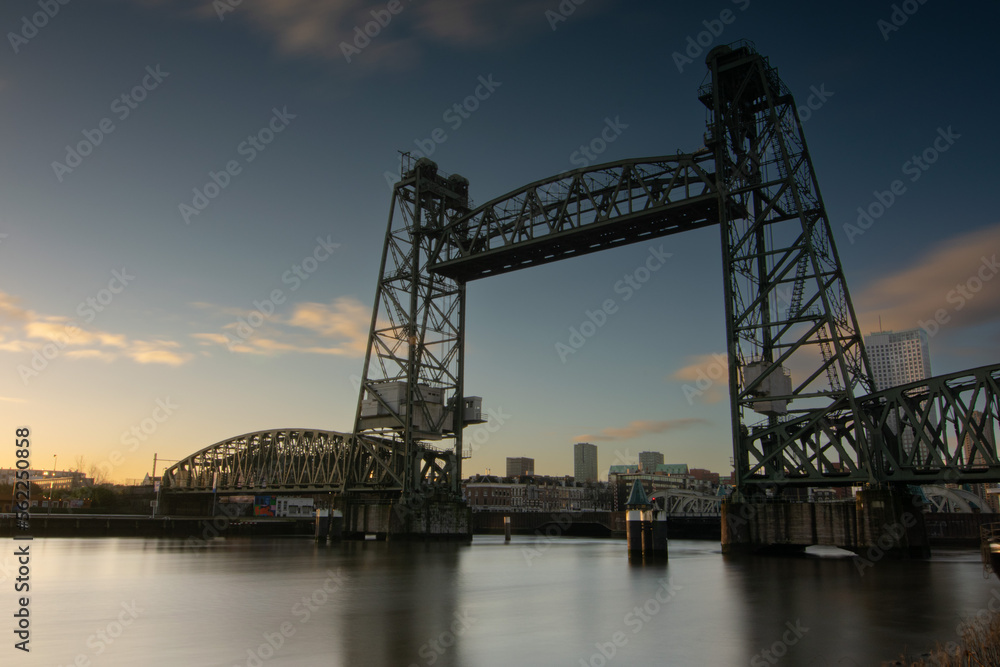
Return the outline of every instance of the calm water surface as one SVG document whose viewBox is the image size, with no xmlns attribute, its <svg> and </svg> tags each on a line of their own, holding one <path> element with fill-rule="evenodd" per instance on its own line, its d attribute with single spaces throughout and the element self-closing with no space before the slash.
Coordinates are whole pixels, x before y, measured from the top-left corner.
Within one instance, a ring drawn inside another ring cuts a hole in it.
<svg viewBox="0 0 1000 667">
<path fill-rule="evenodd" d="M 814 665 L 834 667 L 868 665 L 956 638 L 956 625 L 1000 594 L 1000 580 L 985 579 L 975 551 L 937 551 L 930 562 L 878 562 L 861 573 L 850 559 L 723 558 L 717 543 L 673 540 L 666 566 L 629 567 L 623 541 L 560 539 L 549 542 L 521 537 L 506 545 L 500 537 L 477 537 L 471 545 L 359 543 L 319 546 L 308 540 L 216 540 L 198 549 L 179 541 L 127 539 L 34 539 L 31 549 L 31 654 L 15 651 L 9 628 L 0 651 L 0 665 L 165 665 L 192 666 L 387 665 L 484 665 Z M 1 603 L 8 619 L 15 605 L 9 549 L 3 558 Z"/>
</svg>

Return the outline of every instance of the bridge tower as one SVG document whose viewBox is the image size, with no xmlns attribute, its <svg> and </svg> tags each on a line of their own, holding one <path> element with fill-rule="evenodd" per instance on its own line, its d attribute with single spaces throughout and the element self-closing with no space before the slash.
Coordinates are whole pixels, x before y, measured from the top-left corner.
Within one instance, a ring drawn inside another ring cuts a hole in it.
<svg viewBox="0 0 1000 667">
<path fill-rule="evenodd" d="M 721 228 L 729 367 L 729 381 L 737 488 L 749 494 L 786 485 L 860 484 L 881 479 L 870 454 L 870 446 L 857 399 L 874 391 L 872 375 L 795 104 L 792 95 L 766 59 L 746 43 L 715 47 L 706 57 L 710 80 L 698 94 L 709 113 L 705 143 L 714 153 Z"/>
<path fill-rule="evenodd" d="M 460 498 L 460 490 L 463 426 L 480 422 L 480 399 L 463 397 L 465 282 L 430 273 L 426 263 L 446 224 L 468 213 L 468 182 L 460 175 L 442 176 L 433 162 L 425 158 L 413 161 L 408 154 L 402 155 L 402 178 L 394 187 L 354 427 L 355 441 L 344 490 L 348 493 L 375 492 L 407 502 L 416 494 L 436 493 L 438 497 Z"/>
</svg>

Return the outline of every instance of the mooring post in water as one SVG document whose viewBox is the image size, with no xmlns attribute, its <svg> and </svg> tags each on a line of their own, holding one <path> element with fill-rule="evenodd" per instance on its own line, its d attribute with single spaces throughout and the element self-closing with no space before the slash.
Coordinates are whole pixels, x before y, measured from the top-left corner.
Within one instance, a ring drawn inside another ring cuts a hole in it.
<svg viewBox="0 0 1000 667">
<path fill-rule="evenodd" d="M 641 561 L 643 557 L 644 543 L 648 540 L 650 544 L 647 553 L 651 553 L 652 541 L 651 527 L 648 520 L 648 512 L 650 505 L 648 498 L 639 480 L 635 480 L 626 504 L 626 538 L 629 561 Z"/>
<path fill-rule="evenodd" d="M 668 530 L 667 513 L 665 509 L 661 509 L 654 499 L 654 505 L 651 511 L 651 535 L 652 539 L 651 558 L 659 560 L 666 560 L 668 557 Z"/>
<path fill-rule="evenodd" d="M 506 515 L 503 519 L 504 524 L 505 542 L 509 542 L 511 539 L 511 517 Z"/>
</svg>

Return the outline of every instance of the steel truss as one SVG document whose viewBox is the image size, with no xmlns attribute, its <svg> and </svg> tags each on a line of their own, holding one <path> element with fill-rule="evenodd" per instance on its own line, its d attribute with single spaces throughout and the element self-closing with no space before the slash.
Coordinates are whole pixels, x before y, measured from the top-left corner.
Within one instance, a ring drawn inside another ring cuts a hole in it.
<svg viewBox="0 0 1000 667">
<path fill-rule="evenodd" d="M 746 43 L 714 48 L 707 58 L 711 80 L 699 94 L 709 113 L 706 143 L 714 149 L 720 203 L 731 406 L 737 484 L 742 490 L 761 482 L 771 484 L 793 476 L 805 485 L 835 478 L 841 482 L 874 482 L 882 477 L 870 454 L 870 440 L 860 426 L 858 397 L 874 390 L 870 368 L 792 95 L 766 60 Z M 819 412 L 836 422 L 846 415 L 855 415 L 853 436 L 793 438 L 778 424 L 804 414 L 806 422 Z"/>
<path fill-rule="evenodd" d="M 489 202 L 449 224 L 440 237 L 429 269 L 434 273 L 467 281 L 680 232 L 717 224 L 717 201 L 711 155 L 703 149 L 700 153 L 619 161 L 572 171 L 535 182 Z"/>
<path fill-rule="evenodd" d="M 465 424 L 479 421 L 478 415 L 467 415 L 463 392 L 465 283 L 428 272 L 428 260 L 448 223 L 468 212 L 468 183 L 461 176 L 443 177 L 434 163 L 424 158 L 413 163 L 404 155 L 403 178 L 394 188 L 355 422 L 356 444 L 350 458 L 348 487 L 392 490 L 407 494 L 429 485 L 443 487 L 455 497 L 460 497 L 462 430 Z M 452 451 L 427 445 L 427 441 L 451 440 L 454 444 Z"/>
<path fill-rule="evenodd" d="M 691 491 L 679 490 L 659 491 L 653 494 L 652 499 L 663 498 L 664 509 L 669 516 L 721 516 L 721 497 L 704 495 Z"/>
<path fill-rule="evenodd" d="M 567 172 L 528 185 L 471 210 L 466 179 L 443 176 L 431 160 L 404 161 L 401 181 L 394 186 L 353 436 L 324 431 L 281 430 L 249 434 L 213 445 L 176 464 L 164 474 L 164 486 L 173 491 L 210 491 L 213 477 L 227 490 L 257 491 L 283 489 L 379 493 L 391 497 L 432 490 L 459 499 L 463 427 L 481 421 L 475 400 L 463 395 L 466 285 L 468 281 L 715 224 L 721 227 L 729 369 L 730 402 L 737 483 L 741 492 L 753 494 L 768 488 L 859 484 L 1000 481 L 996 444 L 1000 364 L 940 377 L 875 393 L 869 364 L 793 98 L 768 61 L 745 42 L 713 49 L 707 60 L 711 79 L 699 94 L 709 113 L 705 147 L 694 153 L 620 161 Z M 903 430 L 913 432 L 913 447 L 904 446 Z"/>
<path fill-rule="evenodd" d="M 350 435 L 336 432 L 301 429 L 283 429 L 248 433 L 213 444 L 177 462 L 163 472 L 161 482 L 163 490 L 172 493 L 204 493 L 208 492 L 233 493 L 327 492 L 342 490 L 346 479 L 345 466 L 352 444 Z"/>
</svg>

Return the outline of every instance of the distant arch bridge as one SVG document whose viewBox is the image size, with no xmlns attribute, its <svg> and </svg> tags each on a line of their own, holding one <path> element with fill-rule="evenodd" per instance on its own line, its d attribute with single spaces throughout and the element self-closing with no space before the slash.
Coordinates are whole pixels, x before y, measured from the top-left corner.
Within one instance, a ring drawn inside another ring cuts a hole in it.
<svg viewBox="0 0 1000 667">
<path fill-rule="evenodd" d="M 187 494 L 211 493 L 232 494 L 334 493 L 349 491 L 377 491 L 401 480 L 385 479 L 384 472 L 378 471 L 378 462 L 397 450 L 395 442 L 384 438 L 317 429 L 286 428 L 250 432 L 214 443 L 176 462 L 162 473 L 161 487 L 166 493 Z M 433 484 L 443 484 L 456 467 L 454 453 L 423 444 L 418 453 L 422 478 Z"/>
</svg>

